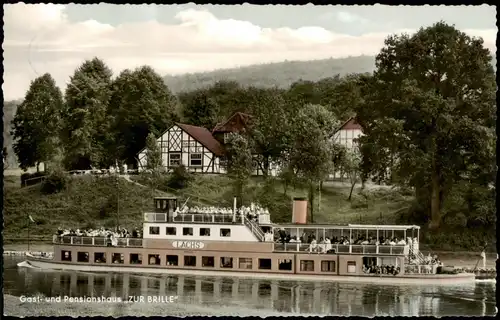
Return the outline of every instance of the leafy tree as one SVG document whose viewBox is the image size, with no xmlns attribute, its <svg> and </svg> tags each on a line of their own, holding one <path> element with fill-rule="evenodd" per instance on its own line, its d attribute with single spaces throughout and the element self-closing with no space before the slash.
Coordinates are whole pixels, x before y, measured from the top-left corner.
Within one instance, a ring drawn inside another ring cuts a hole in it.
<svg viewBox="0 0 500 320">
<path fill-rule="evenodd" d="M 314 222 L 313 209 L 313 205 L 316 186 L 331 172 L 332 164 L 332 149 L 330 137 L 332 130 L 337 124 L 335 119 L 332 114 L 321 105 L 306 105 L 298 114 L 293 126 L 294 142 L 289 152 L 290 165 L 301 180 L 308 184 L 309 190 L 310 214 L 312 223 Z"/>
<path fill-rule="evenodd" d="M 219 113 L 219 107 L 216 101 L 210 96 L 206 89 L 201 89 L 193 92 L 185 93 L 179 96 L 182 102 L 182 113 L 184 121 L 192 125 L 204 127 L 210 129 L 214 128 L 217 123 L 217 117 Z"/>
<path fill-rule="evenodd" d="M 179 119 L 175 114 L 176 100 L 164 83 L 162 79 L 151 67 L 143 66 L 133 71 L 125 70 L 117 77 L 113 84 L 113 89 L 108 114 L 113 117 L 113 131 L 115 135 L 115 142 L 116 148 L 114 151 L 115 157 L 122 159 L 129 164 L 136 164 L 135 158 L 137 154 L 145 145 L 148 134 L 152 133 L 157 136 Z"/>
<path fill-rule="evenodd" d="M 111 95 L 111 83 L 112 71 L 101 59 L 86 60 L 77 70 L 71 78 L 65 93 L 66 109 L 64 113 L 64 127 L 62 136 L 65 148 L 66 160 L 66 166 L 73 169 L 88 169 L 92 166 L 107 166 L 112 163 L 114 159 L 109 159 L 105 146 L 112 138 L 110 134 L 109 119 L 107 111 Z"/>
<path fill-rule="evenodd" d="M 410 36 L 406 34 L 390 36 L 376 59 L 375 81 L 370 85 L 371 94 L 356 114 L 367 135 L 360 138 L 361 144 L 370 143 L 376 145 L 379 151 L 394 155 L 392 167 L 397 183 L 414 187 L 419 202 L 425 204 L 430 210 L 430 229 L 437 229 L 441 223 L 441 212 L 443 203 L 455 183 L 461 179 L 473 177 L 474 170 L 480 171 L 484 163 L 490 172 L 494 153 L 495 127 L 495 95 L 496 87 L 490 52 L 484 47 L 482 38 L 473 38 L 442 21 Z M 383 161 L 388 166 L 390 157 L 371 159 L 373 163 Z"/>
<path fill-rule="evenodd" d="M 167 186 L 174 189 L 183 189 L 187 187 L 189 183 L 193 180 L 193 176 L 189 173 L 185 166 L 181 164 L 180 166 L 175 167 L 169 180 L 168 179 L 168 184 Z"/>
<path fill-rule="evenodd" d="M 63 105 L 62 94 L 51 75 L 47 73 L 42 76 L 37 78 L 32 82 L 23 102 L 19 106 L 12 123 L 13 125 L 12 134 L 15 140 L 13 148 L 19 162 L 20 167 L 25 170 L 29 167 L 36 165 L 38 171 L 40 163 L 49 161 L 53 158 L 57 150 L 59 128 L 61 121 L 61 110 Z"/>
<path fill-rule="evenodd" d="M 228 173 L 229 177 L 233 180 L 236 195 L 237 195 L 239 206 L 242 206 L 243 192 L 246 185 L 252 172 L 253 166 L 253 160 L 248 140 L 244 137 L 236 133 L 229 133 L 228 143 L 226 149 L 227 153 Z"/>
<path fill-rule="evenodd" d="M 161 151 L 156 138 L 153 133 L 149 133 L 146 140 L 146 160 L 147 158 L 146 168 L 152 172 L 155 173 L 162 171 L 163 167 Z"/>
<path fill-rule="evenodd" d="M 344 170 L 348 177 L 351 186 L 348 201 L 351 201 L 354 188 L 357 183 L 361 177 L 361 166 L 360 168 L 361 160 L 361 155 L 358 148 L 355 148 L 348 150 L 345 155 L 344 165 L 343 163 Z"/>
</svg>

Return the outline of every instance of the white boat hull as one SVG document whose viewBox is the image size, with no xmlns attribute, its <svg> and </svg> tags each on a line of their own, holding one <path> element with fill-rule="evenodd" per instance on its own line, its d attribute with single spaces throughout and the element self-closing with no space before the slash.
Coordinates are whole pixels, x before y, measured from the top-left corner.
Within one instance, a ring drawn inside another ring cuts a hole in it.
<svg viewBox="0 0 500 320">
<path fill-rule="evenodd" d="M 28 255 L 28 260 L 18 264 L 19 267 L 28 267 L 52 270 L 61 270 L 91 272 L 143 273 L 156 274 L 184 275 L 230 277 L 281 280 L 312 281 L 372 283 L 394 285 L 404 284 L 423 285 L 446 285 L 469 284 L 475 282 L 474 274 L 466 273 L 451 275 L 447 274 L 384 276 L 358 276 L 314 275 L 290 274 L 259 273 L 224 271 L 219 271 L 179 269 L 166 269 L 160 268 L 138 267 L 106 266 L 68 264 L 53 262 L 48 259 L 41 259 Z"/>
</svg>

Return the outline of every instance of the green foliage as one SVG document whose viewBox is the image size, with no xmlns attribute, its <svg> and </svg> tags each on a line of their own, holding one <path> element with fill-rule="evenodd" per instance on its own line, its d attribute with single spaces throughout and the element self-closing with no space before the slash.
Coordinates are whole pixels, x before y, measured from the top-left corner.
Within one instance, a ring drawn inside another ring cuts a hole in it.
<svg viewBox="0 0 500 320">
<path fill-rule="evenodd" d="M 111 83 L 112 71 L 101 59 L 86 60 L 77 70 L 71 78 L 65 93 L 65 111 L 63 115 L 64 124 L 62 139 L 65 149 L 65 164 L 68 169 L 89 169 L 93 166 L 99 167 L 108 165 L 115 162 L 108 158 L 109 154 L 105 151 L 106 143 L 112 139 L 109 135 L 110 119 L 107 113 L 109 103 L 111 96 Z"/>
<path fill-rule="evenodd" d="M 51 75 L 47 73 L 42 76 L 37 78 L 32 82 L 23 102 L 19 106 L 12 122 L 13 126 L 12 133 L 14 140 L 13 148 L 18 160 L 20 167 L 25 170 L 28 168 L 50 160 L 54 155 L 58 142 L 58 135 L 60 123 L 62 106 L 63 106 L 62 94 Z"/>
<path fill-rule="evenodd" d="M 248 140 L 244 137 L 236 133 L 231 133 L 229 136 L 227 147 L 226 147 L 228 163 L 228 175 L 233 181 L 235 188 L 235 193 L 240 200 L 240 206 L 242 201 L 244 188 L 252 172 L 252 167 L 253 161 Z"/>
<path fill-rule="evenodd" d="M 62 191 L 66 188 L 68 180 L 68 175 L 61 170 L 54 170 L 47 175 L 43 181 L 41 187 L 41 192 L 45 194 L 53 194 L 58 193 Z"/>
<path fill-rule="evenodd" d="M 371 158 L 365 164 L 365 171 L 380 171 L 381 167 L 391 168 L 394 182 L 416 188 L 417 198 L 431 213 L 429 220 L 434 229 L 440 226 L 443 202 L 455 183 L 475 170 L 474 176 L 482 167 L 491 172 L 494 155 L 495 92 L 496 88 L 490 53 L 484 48 L 482 39 L 472 38 L 452 27 L 440 22 L 413 35 L 392 36 L 387 39 L 384 47 L 376 59 L 377 68 L 374 81 L 369 82 L 370 94 L 365 98 L 365 102 L 357 111 L 358 119 L 366 134 L 360 141 L 364 147 L 364 156 Z"/>
<path fill-rule="evenodd" d="M 349 179 L 351 186 L 351 190 L 349 194 L 348 200 L 351 200 L 353 190 L 356 184 L 361 177 L 361 155 L 356 145 L 353 148 L 346 151 L 344 159 L 342 166 L 342 171 L 346 173 Z"/>
<path fill-rule="evenodd" d="M 219 113 L 219 106 L 212 96 L 210 96 L 206 89 L 200 89 L 192 92 L 181 94 L 179 97 L 183 106 L 182 111 L 183 121 L 192 125 L 204 127 L 209 129 L 214 128 L 217 123 L 217 116 Z"/>
<path fill-rule="evenodd" d="M 153 133 L 149 133 L 146 140 L 146 156 L 147 160 L 146 165 L 146 169 L 150 170 L 153 174 L 157 174 L 163 171 L 163 167 L 161 150 L 156 138 Z"/>
<path fill-rule="evenodd" d="M 148 134 L 152 133 L 157 137 L 179 119 L 175 114 L 176 100 L 167 87 L 160 76 L 150 66 L 143 66 L 132 71 L 127 70 L 122 71 L 112 84 L 112 93 L 108 113 L 112 120 L 112 129 L 114 141 L 110 147 L 115 157 L 124 161 L 129 164 L 135 164 L 137 153 L 144 148 Z"/>
<path fill-rule="evenodd" d="M 174 189 L 183 189 L 187 188 L 189 184 L 193 181 L 193 176 L 189 173 L 184 165 L 180 165 L 180 166 L 175 167 L 167 183 L 168 187 Z"/>
</svg>

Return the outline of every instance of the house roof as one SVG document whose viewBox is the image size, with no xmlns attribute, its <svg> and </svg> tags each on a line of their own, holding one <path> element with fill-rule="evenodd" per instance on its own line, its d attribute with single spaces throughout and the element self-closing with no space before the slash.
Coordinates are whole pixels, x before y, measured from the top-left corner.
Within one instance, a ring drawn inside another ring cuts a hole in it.
<svg viewBox="0 0 500 320">
<path fill-rule="evenodd" d="M 235 132 L 234 127 L 231 125 L 235 123 L 240 123 L 244 126 L 248 126 L 252 116 L 248 114 L 240 112 L 236 112 L 224 122 L 217 124 L 212 131 L 212 133 L 219 132 Z"/>
<path fill-rule="evenodd" d="M 221 144 L 214 138 L 209 130 L 205 128 L 181 123 L 176 123 L 177 127 L 178 126 L 187 133 L 213 153 L 218 156 L 224 155 L 224 150 Z"/>
<path fill-rule="evenodd" d="M 357 130 L 362 130 L 362 126 L 357 122 L 355 116 L 354 116 L 352 117 L 351 117 L 346 121 L 338 128 L 334 131 L 334 134 L 343 129 L 346 130 L 354 130 L 359 129 Z"/>
</svg>

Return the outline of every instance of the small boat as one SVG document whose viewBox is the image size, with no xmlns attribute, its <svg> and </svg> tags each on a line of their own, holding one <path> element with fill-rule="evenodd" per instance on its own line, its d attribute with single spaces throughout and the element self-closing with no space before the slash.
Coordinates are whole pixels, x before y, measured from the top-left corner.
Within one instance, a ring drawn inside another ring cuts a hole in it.
<svg viewBox="0 0 500 320">
<path fill-rule="evenodd" d="M 441 285 L 474 282 L 474 273 L 439 274 L 437 266 L 426 264 L 418 248 L 420 227 L 415 225 L 307 224 L 307 199 L 296 197 L 293 201 L 293 216 L 291 224 L 275 224 L 271 222 L 269 212 L 265 209 L 253 207 L 236 209 L 236 200 L 233 209 L 198 209 L 196 213 L 177 206 L 177 199 L 173 197 L 156 197 L 154 201 L 154 212 L 144 213 L 142 238 L 119 238 L 112 242 L 105 237 L 63 236 L 54 236 L 54 257 L 26 255 L 28 266 L 46 269 L 71 270 L 82 271 L 183 274 L 272 279 L 365 282 L 395 284 Z M 391 239 L 384 244 L 383 239 Z"/>
</svg>

